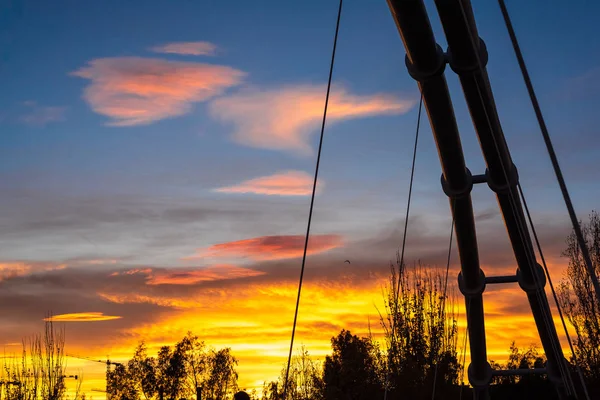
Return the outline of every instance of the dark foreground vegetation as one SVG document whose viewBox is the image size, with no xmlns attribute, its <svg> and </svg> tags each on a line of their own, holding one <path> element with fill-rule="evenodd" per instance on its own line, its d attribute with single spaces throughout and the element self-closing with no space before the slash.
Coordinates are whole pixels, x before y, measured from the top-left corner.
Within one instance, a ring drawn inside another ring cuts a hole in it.
<svg viewBox="0 0 600 400">
<path fill-rule="evenodd" d="M 260 395 L 254 390 L 248 394 L 255 400 L 280 400 L 287 391 L 286 400 L 309 400 L 432 399 L 443 400 L 472 398 L 471 388 L 460 384 L 464 376 L 464 343 L 458 343 L 457 319 L 455 312 L 456 296 L 444 294 L 445 274 L 417 264 L 410 269 L 398 263 L 391 268 L 390 278 L 384 293 L 385 309 L 380 311 L 380 322 L 386 340 L 381 344 L 370 337 L 360 337 L 345 329 L 331 339 L 331 352 L 322 363 L 312 359 L 304 347 L 292 357 L 289 378 L 286 383 L 284 365 L 277 381 L 265 382 Z M 107 372 L 107 398 L 111 400 L 170 400 L 191 399 L 222 400 L 231 399 L 238 390 L 237 360 L 228 348 L 218 350 L 207 347 L 199 338 L 190 333 L 175 345 L 162 347 L 156 356 L 149 356 L 145 344 L 140 342 L 131 359 Z M 575 357 L 566 352 L 580 399 L 584 399 L 582 377 L 592 399 L 600 398 L 600 308 L 575 239 L 571 234 L 563 254 L 569 261 L 567 274 L 558 287 L 558 298 L 566 318 L 574 328 L 573 340 Z M 22 361 L 4 365 L 1 396 L 9 400 L 62 400 L 65 396 L 64 353 L 64 333 L 57 334 L 49 321 L 44 334 L 24 343 Z M 554 390 L 545 376 L 495 377 L 490 391 L 493 399 L 556 399 Z M 547 360 L 534 346 L 521 350 L 512 343 L 506 365 L 490 361 L 493 369 L 541 368 Z M 600 275 L 600 216 L 594 212 L 583 227 L 593 259 L 596 273 Z"/>
</svg>

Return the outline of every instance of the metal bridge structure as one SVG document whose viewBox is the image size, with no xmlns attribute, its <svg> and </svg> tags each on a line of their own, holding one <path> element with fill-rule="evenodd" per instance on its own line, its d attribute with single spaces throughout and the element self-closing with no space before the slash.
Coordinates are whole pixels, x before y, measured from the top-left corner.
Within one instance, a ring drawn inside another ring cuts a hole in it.
<svg viewBox="0 0 600 400">
<path fill-rule="evenodd" d="M 473 387 L 475 400 L 489 399 L 489 386 L 494 376 L 503 375 L 546 374 L 554 385 L 561 400 L 571 398 L 575 392 L 568 365 L 562 351 L 545 290 L 546 278 L 543 268 L 537 261 L 519 193 L 519 177 L 502 130 L 486 68 L 488 53 L 483 39 L 479 37 L 471 5 L 469 0 L 434 0 L 448 44 L 446 52 L 437 44 L 423 0 L 387 0 L 391 12 L 406 51 L 406 65 L 409 75 L 418 82 L 436 144 L 442 169 L 441 186 L 450 203 L 461 267 L 458 279 L 459 288 L 465 298 L 471 360 L 468 370 L 468 380 Z M 518 284 L 529 303 L 547 360 L 545 368 L 498 371 L 492 369 L 487 359 L 483 294 L 488 284 Z M 517 266 L 514 275 L 502 276 L 486 276 L 480 265 L 471 192 L 475 184 L 486 184 L 495 194 L 514 254 Z M 466 165 L 459 132 L 445 76 L 448 71 L 458 75 L 486 164 L 487 169 L 473 175 Z"/>
<path fill-rule="evenodd" d="M 458 276 L 458 287 L 465 299 L 470 358 L 467 374 L 475 400 L 490 400 L 490 385 L 496 376 L 544 374 L 553 385 L 560 400 L 577 399 L 579 389 L 590 400 L 568 331 L 519 180 L 519 175 L 503 133 L 487 71 L 488 53 L 484 40 L 479 36 L 470 0 L 434 0 L 448 46 L 445 52 L 436 41 L 423 0 L 386 0 L 406 51 L 405 63 L 408 73 L 417 83 L 421 93 L 405 222 L 400 265 L 403 261 L 417 148 L 421 107 L 425 105 L 441 164 L 441 187 L 449 201 L 461 270 Z M 529 304 L 547 361 L 543 368 L 498 370 L 492 368 L 487 358 L 485 319 L 483 297 L 487 284 L 511 284 L 520 286 Z M 485 184 L 495 194 L 517 265 L 513 275 L 489 276 L 481 269 L 471 191 L 476 184 Z M 498 0 L 506 26 L 572 224 L 574 233 L 597 299 L 600 303 L 600 280 L 597 276 L 534 90 L 504 0 Z M 445 75 L 447 66 L 458 76 L 486 165 L 485 171 L 474 174 L 467 168 L 462 148 L 461 139 Z M 311 197 L 285 379 L 283 396 L 285 400 L 307 254 L 321 155 L 343 0 L 339 0 L 339 5 Z M 547 282 L 550 286 L 582 386 L 575 388 L 572 376 L 573 368 L 565 359 L 545 290 Z M 543 266 L 538 263 L 529 229 L 529 222 Z M 435 397 L 436 364 L 431 400 Z M 387 383 L 383 400 L 387 399 L 388 390 Z"/>
</svg>

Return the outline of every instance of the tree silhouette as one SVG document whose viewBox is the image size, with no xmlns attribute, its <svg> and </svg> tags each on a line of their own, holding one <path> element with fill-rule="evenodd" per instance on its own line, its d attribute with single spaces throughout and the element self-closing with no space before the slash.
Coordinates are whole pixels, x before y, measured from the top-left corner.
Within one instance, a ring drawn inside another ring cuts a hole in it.
<svg viewBox="0 0 600 400">
<path fill-rule="evenodd" d="M 523 376 L 510 376 L 494 377 L 490 389 L 493 398 L 509 398 L 513 400 L 529 399 L 534 398 L 542 398 L 552 400 L 558 399 L 555 389 L 545 375 L 527 375 Z M 537 347 L 533 345 L 526 349 L 519 349 L 513 340 L 510 346 L 509 355 L 506 364 L 501 364 L 491 360 L 490 362 L 492 369 L 501 370 L 543 368 L 547 361 L 545 355 L 539 353 Z"/>
<path fill-rule="evenodd" d="M 179 342 L 172 351 L 169 346 L 162 346 L 158 353 L 156 365 L 156 377 L 158 397 L 161 400 L 165 399 L 170 400 L 176 400 L 180 398 L 184 391 L 184 384 L 186 376 L 185 361 L 185 349 Z"/>
<path fill-rule="evenodd" d="M 136 378 L 126 366 L 122 364 L 117 364 L 113 370 L 107 372 L 107 398 L 110 400 L 139 400 L 139 395 L 135 384 Z"/>
<path fill-rule="evenodd" d="M 223 400 L 231 396 L 237 389 L 237 381 L 238 375 L 235 369 L 238 361 L 231 353 L 230 347 L 216 351 L 212 350 L 208 362 L 209 375 L 203 386 L 203 394 L 206 400 Z"/>
<path fill-rule="evenodd" d="M 593 286 L 574 233 L 572 232 L 566 240 L 567 247 L 562 255 L 568 258 L 569 262 L 565 279 L 561 281 L 558 291 L 559 301 L 568 320 L 575 330 L 574 347 L 576 357 L 582 369 L 588 384 L 600 389 L 600 304 L 595 294 Z M 588 223 L 581 224 L 582 231 L 591 255 L 593 266 L 596 274 L 600 276 L 600 215 L 594 211 L 590 215 Z"/>
<path fill-rule="evenodd" d="M 398 260 L 397 268 L 392 264 L 389 283 L 384 294 L 386 313 L 385 317 L 380 315 L 381 324 L 384 330 L 387 346 L 387 368 L 385 380 L 392 399 L 402 395 L 412 399 L 431 398 L 435 378 L 436 392 L 442 397 L 453 391 L 458 383 L 461 367 L 457 357 L 457 321 L 454 309 L 455 301 L 453 296 L 448 295 L 444 296 L 445 276 L 441 271 L 428 269 L 419 263 L 413 268 L 409 269 Z"/>
<path fill-rule="evenodd" d="M 279 391 L 279 386 L 277 381 L 272 381 L 268 383 L 264 382 L 263 384 L 261 400 L 279 400 L 282 396 Z"/>
<path fill-rule="evenodd" d="M 180 341 L 178 345 L 183 351 L 185 355 L 184 360 L 186 375 L 185 383 L 186 389 L 187 397 L 194 397 L 196 394 L 196 389 L 202 386 L 208 375 L 209 360 L 209 356 L 206 351 L 206 347 L 204 342 L 199 340 L 198 336 L 193 335 L 190 331 L 186 336 Z"/>
<path fill-rule="evenodd" d="M 376 398 L 382 394 L 381 372 L 378 367 L 378 347 L 368 338 L 360 338 L 349 331 L 343 329 L 338 336 L 331 339 L 332 351 L 331 356 L 326 356 L 323 369 L 323 399 L 328 400 L 363 400 Z"/>
<path fill-rule="evenodd" d="M 537 346 L 531 345 L 528 349 L 524 350 L 519 349 L 513 340 L 510 346 L 510 351 L 508 359 L 505 365 L 500 364 L 492 360 L 490 363 L 493 369 L 522 369 L 543 368 L 546 363 L 546 356 L 538 352 Z M 542 375 L 528 376 L 510 376 L 494 377 L 492 383 L 497 384 L 524 384 L 531 385 L 547 380 L 546 376 Z"/>
<path fill-rule="evenodd" d="M 188 332 L 186 336 L 172 347 L 163 345 L 159 350 L 156 358 L 148 356 L 146 344 L 142 341 L 136 348 L 133 356 L 125 365 L 119 365 L 107 374 L 108 397 L 112 400 L 139 400 L 143 395 L 143 400 L 178 400 L 182 398 L 196 398 L 196 388 L 202 388 L 202 398 L 206 400 L 221 400 L 230 398 L 237 389 L 237 373 L 235 369 L 238 360 L 233 357 L 229 348 L 207 351 L 204 342 L 200 341 L 198 337 Z"/>
<path fill-rule="evenodd" d="M 320 400 L 323 396 L 323 390 L 322 369 L 320 363 L 312 359 L 309 354 L 304 345 L 302 345 L 297 353 L 295 353 L 290 361 L 290 368 L 288 377 L 286 397 L 289 400 Z M 286 376 L 287 362 L 283 367 L 278 380 L 263 384 L 262 400 L 275 400 L 282 399 L 284 390 Z"/>
<path fill-rule="evenodd" d="M 22 343 L 22 351 L 20 359 L 9 357 L 4 358 L 4 362 L 0 378 L 2 384 L 0 388 L 0 398 L 8 400 L 62 400 L 66 397 L 65 372 L 65 329 L 56 329 L 50 313 L 45 320 L 43 333 L 34 335 L 29 338 L 25 338 Z M 83 398 L 80 392 L 81 379 L 77 379 L 74 400 Z"/>
<path fill-rule="evenodd" d="M 141 392 L 145 399 L 149 400 L 153 398 L 157 392 L 156 361 L 153 357 L 148 357 L 145 342 L 142 341 L 135 350 L 133 358 L 127 363 L 128 374 L 132 377 L 132 384 L 138 392 Z"/>
</svg>

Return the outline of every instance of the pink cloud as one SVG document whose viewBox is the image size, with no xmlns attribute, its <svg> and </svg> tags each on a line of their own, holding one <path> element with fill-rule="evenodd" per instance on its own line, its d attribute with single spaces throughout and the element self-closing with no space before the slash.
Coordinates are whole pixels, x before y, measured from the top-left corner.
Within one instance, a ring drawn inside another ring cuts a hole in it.
<svg viewBox="0 0 600 400">
<path fill-rule="evenodd" d="M 86 66 L 71 74 L 92 81 L 84 90 L 84 98 L 95 112 L 110 118 L 109 126 L 123 126 L 144 125 L 163 119 L 182 115 L 191 111 L 193 103 L 203 101 L 220 94 L 227 88 L 239 84 L 245 73 L 226 66 L 187 62 L 178 62 L 152 58 L 128 57 L 94 59 Z"/>
<path fill-rule="evenodd" d="M 286 172 L 277 173 L 273 175 L 256 178 L 248 180 L 236 185 L 215 189 L 216 192 L 227 193 L 248 193 L 268 195 L 295 196 L 304 196 L 312 194 L 313 177 L 303 171 L 284 171 Z M 322 183 L 319 182 L 317 189 L 322 188 Z"/>
<path fill-rule="evenodd" d="M 159 53 L 175 54 L 200 56 L 201 55 L 214 55 L 216 48 L 214 44 L 208 42 L 200 41 L 195 42 L 176 42 L 158 46 L 151 48 L 152 51 Z"/>
<path fill-rule="evenodd" d="M 318 131 L 322 117 L 325 98 L 325 87 L 321 85 L 299 85 L 267 90 L 250 89 L 213 100 L 210 105 L 210 111 L 213 116 L 223 121 L 232 123 L 235 127 L 232 139 L 237 143 L 252 147 L 293 152 L 302 155 L 309 155 L 313 153 L 310 143 L 310 137 Z M 402 114 L 411 109 L 416 103 L 415 98 L 403 99 L 385 94 L 377 94 L 366 96 L 351 94 L 342 86 L 332 88 L 328 112 L 328 124 L 355 118 L 379 115 Z"/>
<path fill-rule="evenodd" d="M 303 253 L 305 239 L 305 235 L 278 235 L 276 236 L 265 236 L 217 244 L 205 249 L 201 249 L 194 255 L 183 259 L 193 259 L 207 257 L 237 257 L 248 258 L 258 261 L 284 259 L 301 257 Z M 311 235 L 307 255 L 322 253 L 343 246 L 341 235 L 324 234 L 322 235 Z"/>
</svg>

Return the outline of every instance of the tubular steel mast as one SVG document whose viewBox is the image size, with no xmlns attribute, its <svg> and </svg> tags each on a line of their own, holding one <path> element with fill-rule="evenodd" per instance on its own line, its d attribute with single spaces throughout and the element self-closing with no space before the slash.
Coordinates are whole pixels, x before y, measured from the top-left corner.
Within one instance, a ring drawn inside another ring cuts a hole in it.
<svg viewBox="0 0 600 400">
<path fill-rule="evenodd" d="M 458 278 L 460 290 L 465 297 L 470 341 L 471 363 L 468 369 L 468 380 L 474 388 L 474 399 L 489 399 L 489 384 L 494 375 L 546 373 L 555 387 L 561 400 L 566 399 L 569 391 L 573 394 L 573 386 L 559 341 L 544 288 L 546 281 L 542 267 L 537 263 L 517 187 L 518 175 L 502 131 L 485 66 L 488 58 L 484 42 L 478 35 L 469 0 L 435 0 L 449 47 L 446 53 L 437 44 L 422 0 L 387 0 L 406 50 L 406 64 L 409 74 L 418 82 L 428 114 L 442 168 L 442 189 L 448 197 L 455 222 L 456 239 L 461 263 L 461 271 Z M 545 369 L 493 371 L 487 360 L 483 302 L 482 295 L 487 284 L 500 284 L 517 282 L 527 296 L 548 362 Z M 471 193 L 473 184 L 485 183 L 495 192 L 517 263 L 516 275 L 487 277 L 480 267 Z M 459 133 L 444 73 L 446 62 L 458 74 L 487 166 L 485 174 L 472 176 L 465 164 Z"/>
</svg>

